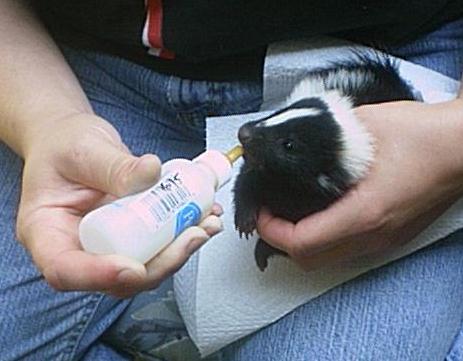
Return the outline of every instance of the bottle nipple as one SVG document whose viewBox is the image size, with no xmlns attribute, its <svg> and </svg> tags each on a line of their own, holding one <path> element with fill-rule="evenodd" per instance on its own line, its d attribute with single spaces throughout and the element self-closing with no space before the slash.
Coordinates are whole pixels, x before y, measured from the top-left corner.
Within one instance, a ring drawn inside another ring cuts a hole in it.
<svg viewBox="0 0 463 361">
<path fill-rule="evenodd" d="M 226 151 L 225 155 L 230 162 L 232 164 L 243 155 L 243 148 L 241 145 L 237 145 L 231 149 L 227 152 Z"/>
</svg>

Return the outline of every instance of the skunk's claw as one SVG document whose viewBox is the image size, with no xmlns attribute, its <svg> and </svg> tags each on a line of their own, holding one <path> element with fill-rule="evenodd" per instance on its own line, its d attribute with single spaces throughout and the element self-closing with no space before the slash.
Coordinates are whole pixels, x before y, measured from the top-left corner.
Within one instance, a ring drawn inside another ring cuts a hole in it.
<svg viewBox="0 0 463 361">
<path fill-rule="evenodd" d="M 270 245 L 263 240 L 259 239 L 256 244 L 254 252 L 255 260 L 258 267 L 263 273 L 267 267 L 269 258 L 278 255 L 286 256 L 288 254 Z"/>
<path fill-rule="evenodd" d="M 243 238 L 243 234 L 248 240 L 253 233 L 257 226 L 257 217 L 255 212 L 240 212 L 236 211 L 235 214 L 235 227 L 239 234 L 240 238 Z"/>
</svg>

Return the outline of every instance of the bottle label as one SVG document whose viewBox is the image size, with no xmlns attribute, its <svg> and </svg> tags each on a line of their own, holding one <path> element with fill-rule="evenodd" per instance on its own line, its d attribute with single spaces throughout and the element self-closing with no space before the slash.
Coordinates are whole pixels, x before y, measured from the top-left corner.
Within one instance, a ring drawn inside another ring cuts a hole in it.
<svg viewBox="0 0 463 361">
<path fill-rule="evenodd" d="M 150 227 L 154 227 L 154 231 L 156 231 L 183 207 L 188 202 L 191 200 L 192 194 L 184 183 L 180 172 L 169 172 L 162 177 L 154 187 L 140 197 L 131 202 L 128 207 L 136 212 Z"/>
<path fill-rule="evenodd" d="M 175 230 L 175 238 L 181 233 L 188 227 L 193 226 L 199 223 L 201 216 L 201 211 L 198 205 L 194 202 L 190 202 L 182 208 L 179 212 L 177 216 Z"/>
</svg>

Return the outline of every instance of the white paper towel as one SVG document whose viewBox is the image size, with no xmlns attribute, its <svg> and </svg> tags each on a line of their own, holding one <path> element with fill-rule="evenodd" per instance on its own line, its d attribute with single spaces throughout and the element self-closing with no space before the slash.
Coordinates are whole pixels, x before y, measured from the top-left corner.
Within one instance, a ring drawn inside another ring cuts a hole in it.
<svg viewBox="0 0 463 361">
<path fill-rule="evenodd" d="M 274 257 L 265 273 L 258 270 L 255 264 L 253 253 L 256 238 L 242 241 L 234 229 L 232 199 L 232 182 L 219 192 L 217 199 L 225 208 L 224 223 L 225 231 L 213 239 L 195 255 L 175 277 L 175 290 L 178 303 L 190 335 L 203 355 L 207 355 L 236 340 L 277 320 L 292 310 L 334 287 L 367 271 L 406 255 L 443 237 L 463 226 L 463 199 L 457 203 L 413 241 L 386 258 L 373 260 L 366 264 L 349 267 L 330 268 L 309 273 L 302 272 L 286 258 Z M 344 43 L 328 39 L 317 39 L 312 41 L 281 43 L 271 47 L 266 58 L 264 78 L 264 108 L 269 109 L 280 105 L 296 82 L 302 78 L 308 69 L 324 65 L 328 61 L 348 56 L 349 52 Z M 459 86 L 458 82 L 414 64 L 400 62 L 400 73 L 420 90 L 425 101 L 436 102 L 450 99 L 457 93 Z M 208 148 L 225 150 L 235 146 L 237 129 L 243 122 L 262 117 L 262 113 L 208 119 L 207 136 Z"/>
</svg>

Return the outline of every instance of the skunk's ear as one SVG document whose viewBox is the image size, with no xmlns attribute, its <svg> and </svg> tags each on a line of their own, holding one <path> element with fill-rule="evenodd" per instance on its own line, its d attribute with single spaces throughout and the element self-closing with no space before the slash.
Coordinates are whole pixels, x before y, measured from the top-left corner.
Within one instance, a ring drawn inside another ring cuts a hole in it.
<svg viewBox="0 0 463 361">
<path fill-rule="evenodd" d="M 329 91 L 319 95 L 320 99 L 325 102 L 335 121 L 339 125 L 341 132 L 341 141 L 342 147 L 340 160 L 343 167 L 351 176 L 354 182 L 365 176 L 374 158 L 374 141 L 373 137 L 368 131 L 362 121 L 357 118 L 354 113 L 352 103 L 349 97 L 343 96 L 338 91 Z"/>
</svg>

